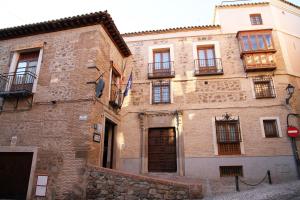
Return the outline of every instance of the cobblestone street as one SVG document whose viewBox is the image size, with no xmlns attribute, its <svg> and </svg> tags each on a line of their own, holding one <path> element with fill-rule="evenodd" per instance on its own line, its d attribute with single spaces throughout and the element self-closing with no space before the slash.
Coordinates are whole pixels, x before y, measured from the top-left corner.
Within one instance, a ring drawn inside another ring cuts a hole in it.
<svg viewBox="0 0 300 200">
<path fill-rule="evenodd" d="M 287 183 L 274 185 L 268 186 L 270 185 L 264 185 L 264 187 L 246 191 L 244 191 L 236 193 L 231 193 L 220 195 L 213 197 L 205 197 L 204 200 L 300 200 L 300 181 L 295 181 Z"/>
</svg>

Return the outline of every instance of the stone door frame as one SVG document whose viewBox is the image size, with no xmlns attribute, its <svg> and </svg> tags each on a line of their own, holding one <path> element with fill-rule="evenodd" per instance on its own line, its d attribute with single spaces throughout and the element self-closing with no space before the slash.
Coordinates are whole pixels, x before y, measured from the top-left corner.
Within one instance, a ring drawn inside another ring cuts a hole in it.
<svg viewBox="0 0 300 200">
<path fill-rule="evenodd" d="M 183 115 L 182 111 L 175 111 L 171 112 L 147 112 L 139 113 L 140 130 L 141 138 L 140 145 L 141 143 L 140 152 L 140 160 L 141 158 L 140 167 L 140 173 L 145 174 L 149 173 L 148 168 L 148 132 L 150 128 L 159 128 L 174 127 L 176 135 L 176 142 L 177 170 L 176 174 L 180 176 L 184 176 L 185 172 L 184 163 L 184 143 L 182 123 L 182 115 Z"/>
</svg>

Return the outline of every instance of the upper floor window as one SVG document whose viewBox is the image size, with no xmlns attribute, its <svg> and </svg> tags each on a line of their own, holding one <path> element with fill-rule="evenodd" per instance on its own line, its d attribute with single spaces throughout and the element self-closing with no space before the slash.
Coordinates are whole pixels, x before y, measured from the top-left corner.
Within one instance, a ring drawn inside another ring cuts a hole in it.
<svg viewBox="0 0 300 200">
<path fill-rule="evenodd" d="M 255 96 L 257 98 L 273 98 L 277 95 L 275 95 L 275 91 L 273 81 L 271 77 L 265 76 L 262 76 L 258 77 L 254 77 L 253 80 Z"/>
<path fill-rule="evenodd" d="M 265 50 L 274 49 L 273 43 L 272 41 L 272 37 L 270 33 L 259 33 L 255 34 L 243 35 L 241 38 L 241 46 L 243 51 L 250 51 Z"/>
<path fill-rule="evenodd" d="M 263 24 L 261 14 L 250 14 L 250 20 L 252 25 L 262 25 Z"/>
<path fill-rule="evenodd" d="M 148 78 L 163 78 L 174 77 L 175 75 L 175 73 L 172 66 L 173 62 L 171 61 L 170 48 L 164 48 L 160 49 L 154 49 L 152 53 L 153 53 L 153 63 L 149 63 L 148 76 Z"/>
<path fill-rule="evenodd" d="M 265 135 L 266 138 L 270 138 L 279 137 L 279 133 L 278 129 L 277 120 L 275 119 L 270 119 L 268 120 L 263 120 L 264 131 Z"/>
<path fill-rule="evenodd" d="M 170 69 L 171 66 L 170 61 L 170 49 L 162 49 L 158 50 L 154 50 L 153 54 L 154 66 L 154 70 L 157 70 Z"/>
<path fill-rule="evenodd" d="M 120 81 L 121 77 L 117 70 L 113 68 L 112 67 L 111 77 L 111 81 L 110 98 L 110 104 L 115 107 L 115 106 L 118 107 L 121 105 L 121 98 L 122 94 L 121 92 Z"/>
<path fill-rule="evenodd" d="M 216 66 L 215 57 L 215 51 L 214 46 L 201 46 L 197 48 L 198 59 L 198 63 L 199 67 L 214 67 Z"/>
<path fill-rule="evenodd" d="M 163 80 L 165 81 L 156 81 L 152 83 L 152 103 L 154 104 L 165 103 L 169 103 L 171 102 L 170 87 L 170 81 Z"/>
<path fill-rule="evenodd" d="M 226 118 L 228 119 L 217 120 L 217 118 L 215 122 L 216 126 L 216 132 L 218 147 L 219 155 L 230 155 L 241 154 L 240 144 L 241 140 L 240 127 L 239 120 L 232 119 Z"/>
</svg>

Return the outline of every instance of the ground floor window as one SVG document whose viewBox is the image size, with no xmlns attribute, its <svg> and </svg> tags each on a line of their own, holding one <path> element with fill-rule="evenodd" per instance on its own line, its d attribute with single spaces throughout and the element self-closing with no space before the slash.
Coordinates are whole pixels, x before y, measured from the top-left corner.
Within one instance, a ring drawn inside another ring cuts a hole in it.
<svg viewBox="0 0 300 200">
<path fill-rule="evenodd" d="M 218 154 L 221 155 L 234 155 L 241 154 L 241 150 L 240 145 L 241 139 L 240 128 L 239 119 L 233 119 L 228 116 L 223 117 L 225 118 L 219 119 L 216 118 L 215 125 L 216 123 L 216 133 L 218 148 Z"/>
<path fill-rule="evenodd" d="M 220 176 L 222 177 L 233 176 L 243 176 L 243 167 L 241 166 L 220 166 L 219 168 L 220 172 Z"/>
</svg>

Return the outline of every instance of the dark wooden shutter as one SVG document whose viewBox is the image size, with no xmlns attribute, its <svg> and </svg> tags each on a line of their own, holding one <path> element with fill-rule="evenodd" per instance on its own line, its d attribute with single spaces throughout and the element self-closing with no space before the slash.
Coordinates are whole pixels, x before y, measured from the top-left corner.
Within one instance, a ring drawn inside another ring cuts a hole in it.
<svg viewBox="0 0 300 200">
<path fill-rule="evenodd" d="M 149 129 L 148 144 L 148 171 L 151 172 L 175 172 L 177 171 L 177 167 L 176 144 L 176 137 L 175 132 L 173 128 L 164 128 L 158 129 L 154 128 L 156 129 Z"/>
</svg>

